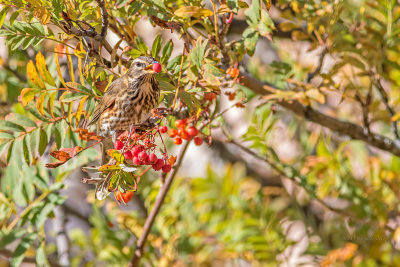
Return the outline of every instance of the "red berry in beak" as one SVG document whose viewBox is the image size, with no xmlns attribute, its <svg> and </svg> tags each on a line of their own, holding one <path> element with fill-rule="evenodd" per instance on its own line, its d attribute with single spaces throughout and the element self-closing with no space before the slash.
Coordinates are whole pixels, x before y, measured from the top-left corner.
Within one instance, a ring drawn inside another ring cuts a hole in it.
<svg viewBox="0 0 400 267">
<path fill-rule="evenodd" d="M 161 70 L 162 69 L 160 64 L 158 63 L 153 64 L 153 68 L 152 66 L 154 72 L 159 73 Z"/>
</svg>

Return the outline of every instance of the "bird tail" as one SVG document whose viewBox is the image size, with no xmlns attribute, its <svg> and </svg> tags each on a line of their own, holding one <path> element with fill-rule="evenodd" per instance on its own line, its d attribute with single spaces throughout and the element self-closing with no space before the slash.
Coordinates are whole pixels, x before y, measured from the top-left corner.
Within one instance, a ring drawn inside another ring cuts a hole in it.
<svg viewBox="0 0 400 267">
<path fill-rule="evenodd" d="M 112 149 L 113 147 L 113 145 L 112 138 L 108 137 L 109 138 L 104 138 L 101 142 L 101 151 L 102 155 L 101 160 L 101 164 L 104 165 L 110 162 L 111 157 L 107 154 L 107 150 Z"/>
</svg>

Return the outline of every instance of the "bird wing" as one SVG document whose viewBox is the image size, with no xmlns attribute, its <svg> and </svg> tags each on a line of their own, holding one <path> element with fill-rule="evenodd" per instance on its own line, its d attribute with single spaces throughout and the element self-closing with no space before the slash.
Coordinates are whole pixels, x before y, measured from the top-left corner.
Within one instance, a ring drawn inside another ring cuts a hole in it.
<svg viewBox="0 0 400 267">
<path fill-rule="evenodd" d="M 95 109 L 92 116 L 91 115 L 91 120 L 89 121 L 88 126 L 92 124 L 97 122 L 100 117 L 101 114 L 103 113 L 115 103 L 116 97 L 117 96 L 120 89 L 121 82 L 120 78 L 111 83 L 105 94 L 103 96 L 98 104 Z"/>
</svg>

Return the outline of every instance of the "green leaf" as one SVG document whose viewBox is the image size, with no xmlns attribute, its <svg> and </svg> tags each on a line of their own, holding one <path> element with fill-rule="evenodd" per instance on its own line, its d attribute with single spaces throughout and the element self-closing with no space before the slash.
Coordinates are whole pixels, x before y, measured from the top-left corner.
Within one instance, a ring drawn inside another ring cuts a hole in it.
<svg viewBox="0 0 400 267">
<path fill-rule="evenodd" d="M 16 228 L 12 230 L 4 230 L 0 231 L 0 248 L 3 248 L 10 244 L 21 237 L 26 234 L 26 230 L 22 228 Z"/>
<path fill-rule="evenodd" d="M 8 12 L 10 9 L 10 7 L 8 6 L 6 6 L 1 10 L 0 15 L 0 28 L 1 28 L 3 24 Z"/>
<path fill-rule="evenodd" d="M 164 45 L 161 58 L 161 64 L 162 64 L 166 63 L 169 59 L 173 50 L 174 46 L 174 45 L 171 39 Z"/>
<path fill-rule="evenodd" d="M 29 135 L 25 135 L 25 137 L 24 137 L 22 142 L 23 150 L 23 154 L 25 161 L 29 167 L 31 161 L 31 157 L 29 148 L 28 143 L 30 138 Z"/>
<path fill-rule="evenodd" d="M 8 149 L 6 161 L 8 165 L 9 164 L 12 154 L 13 149 L 15 142 L 15 140 L 13 140 L 10 144 L 9 148 Z"/>
<path fill-rule="evenodd" d="M 141 53 L 142 54 L 146 55 L 148 50 L 148 48 L 144 42 L 140 37 L 136 36 L 135 39 L 135 43 L 137 48 Z"/>
<path fill-rule="evenodd" d="M 0 139 L 14 139 L 14 136 L 12 134 L 5 132 L 0 132 Z"/>
<path fill-rule="evenodd" d="M 0 130 L 12 131 L 17 132 L 25 132 L 25 128 L 13 122 L 9 121 L 0 121 Z"/>
<path fill-rule="evenodd" d="M 42 156 L 45 151 L 46 148 L 48 144 L 48 138 L 45 130 L 41 128 L 40 127 L 39 144 L 38 151 L 40 156 Z"/>
<path fill-rule="evenodd" d="M 13 122 L 22 126 L 31 127 L 32 127 L 36 128 L 37 126 L 35 122 L 25 115 L 22 115 L 17 113 L 13 113 L 13 117 L 14 117 L 12 120 Z"/>
<path fill-rule="evenodd" d="M 158 58 L 159 53 L 161 49 L 162 41 L 160 33 L 155 39 L 152 46 L 152 57 L 157 58 Z"/>
<path fill-rule="evenodd" d="M 259 37 L 259 33 L 258 32 L 251 29 L 252 28 L 248 28 L 244 31 L 243 35 L 244 41 L 244 45 L 246 50 L 249 55 L 250 56 L 254 55 L 255 50 L 257 42 Z"/>
<path fill-rule="evenodd" d="M 44 248 L 45 244 L 43 241 L 36 251 L 36 261 L 37 265 L 41 267 L 45 267 L 50 266 L 45 253 L 45 249 Z"/>
<path fill-rule="evenodd" d="M 208 43 L 208 40 L 205 40 L 203 43 L 200 37 L 197 41 L 195 46 L 190 54 L 190 59 L 192 63 L 197 69 L 198 72 L 200 72 L 202 68 L 203 63 Z"/>
<path fill-rule="evenodd" d="M 26 235 L 25 235 L 20 242 L 16 248 L 13 254 L 11 261 L 11 266 L 16 266 L 14 267 L 20 266 L 25 256 L 25 252 L 29 249 L 31 245 L 36 238 L 37 233 L 30 233 Z"/>
</svg>

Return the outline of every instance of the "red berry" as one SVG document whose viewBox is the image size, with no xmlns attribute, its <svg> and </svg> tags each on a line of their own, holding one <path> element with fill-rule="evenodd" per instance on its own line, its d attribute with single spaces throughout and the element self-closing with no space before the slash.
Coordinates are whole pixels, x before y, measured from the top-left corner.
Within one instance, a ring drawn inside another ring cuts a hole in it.
<svg viewBox="0 0 400 267">
<path fill-rule="evenodd" d="M 124 158 L 127 159 L 132 159 L 133 157 L 133 155 L 131 151 L 129 150 L 127 151 L 125 151 L 124 154 Z"/>
<path fill-rule="evenodd" d="M 140 152 L 138 156 L 139 160 L 143 162 L 143 163 L 147 162 L 149 158 L 148 157 L 147 153 L 145 151 L 141 151 L 143 152 Z"/>
<path fill-rule="evenodd" d="M 152 68 L 154 69 L 152 70 L 158 73 L 160 72 L 162 68 L 160 64 L 158 63 L 154 63 Z"/>
<path fill-rule="evenodd" d="M 162 159 L 157 159 L 156 163 L 155 163 L 152 165 L 153 169 L 157 171 L 161 169 L 164 165 L 164 160 Z"/>
<path fill-rule="evenodd" d="M 152 152 L 149 156 L 149 163 L 152 164 L 156 163 L 158 159 L 156 155 L 153 153 Z"/>
<path fill-rule="evenodd" d="M 187 131 L 188 134 L 193 137 L 197 135 L 199 131 L 198 130 L 196 127 L 192 126 L 193 127 L 189 127 Z"/>
<path fill-rule="evenodd" d="M 135 156 L 136 157 L 133 157 L 132 161 L 134 165 L 141 165 L 142 163 L 139 158 Z"/>
<path fill-rule="evenodd" d="M 187 120 L 185 119 L 181 119 L 183 120 L 179 120 L 175 121 L 175 126 L 179 128 L 181 127 L 185 127 L 187 123 Z"/>
<path fill-rule="evenodd" d="M 192 136 L 190 135 L 189 134 L 184 128 L 181 128 L 179 131 L 179 135 L 182 139 L 187 140 L 191 140 Z"/>
<path fill-rule="evenodd" d="M 123 148 L 124 144 L 122 141 L 116 141 L 114 144 L 115 149 L 120 150 Z"/>
<path fill-rule="evenodd" d="M 175 129 L 171 129 L 168 131 L 168 135 L 172 138 L 174 138 L 177 134 L 178 136 L 178 131 Z"/>
<path fill-rule="evenodd" d="M 161 126 L 163 127 L 159 127 L 161 128 L 159 129 L 161 133 L 166 133 L 168 130 L 167 126 Z"/>
<path fill-rule="evenodd" d="M 166 164 L 162 167 L 162 171 L 166 173 L 167 173 L 171 171 L 171 165 L 167 164 Z"/>
<path fill-rule="evenodd" d="M 133 149 L 132 154 L 133 152 L 133 156 L 138 157 L 139 153 L 143 152 L 142 151 L 141 147 L 137 146 L 136 145 Z"/>
<path fill-rule="evenodd" d="M 174 144 L 178 145 L 182 144 L 182 139 L 180 137 L 176 137 L 174 140 Z"/>
<path fill-rule="evenodd" d="M 194 139 L 194 143 L 198 146 L 202 145 L 203 143 L 203 139 L 199 137 L 195 137 Z"/>
<path fill-rule="evenodd" d="M 132 198 L 134 194 L 130 191 L 125 191 L 127 192 L 123 193 L 119 191 L 117 191 L 116 194 L 116 199 L 119 201 L 123 201 L 125 203 L 129 202 Z"/>
</svg>

